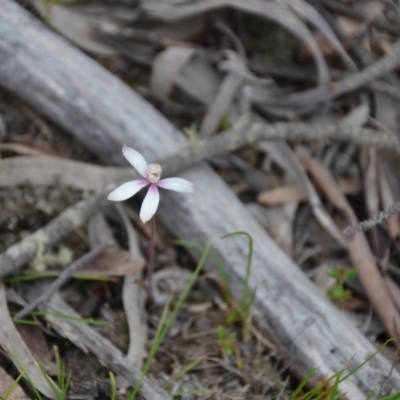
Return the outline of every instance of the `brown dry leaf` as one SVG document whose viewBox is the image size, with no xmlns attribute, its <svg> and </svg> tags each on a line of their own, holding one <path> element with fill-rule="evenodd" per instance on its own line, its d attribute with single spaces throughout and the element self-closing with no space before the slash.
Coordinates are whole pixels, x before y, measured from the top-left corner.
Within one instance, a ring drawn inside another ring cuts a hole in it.
<svg viewBox="0 0 400 400">
<path fill-rule="evenodd" d="M 145 263 L 144 259 L 140 257 L 134 261 L 131 261 L 131 257 L 128 251 L 117 249 L 110 249 L 103 252 L 91 262 L 83 268 L 76 274 L 108 276 L 124 276 L 136 273 L 144 267 Z"/>
<path fill-rule="evenodd" d="M 307 195 L 308 200 L 312 210 L 313 214 L 322 227 L 328 232 L 330 236 L 336 240 L 341 246 L 346 247 L 346 241 L 342 233 L 338 228 L 331 217 L 325 209 L 315 188 L 305 172 L 303 167 L 295 156 L 293 151 L 287 143 L 282 141 L 260 142 L 259 147 L 266 152 L 287 172 L 288 176 L 298 184 Z"/>
<path fill-rule="evenodd" d="M 23 340 L 30 350 L 34 356 L 36 356 L 42 361 L 50 361 L 52 357 L 52 354 L 48 346 L 47 342 L 43 333 L 41 329 L 37 326 L 33 326 L 22 324 L 17 324 L 16 327 Z"/>
<path fill-rule="evenodd" d="M 0 397 L 4 396 L 12 385 L 13 385 L 14 381 L 14 379 L 6 373 L 2 367 L 0 365 Z M 26 395 L 21 387 L 17 384 L 13 390 L 6 399 L 10 400 L 30 400 L 30 398 Z"/>
<path fill-rule="evenodd" d="M 292 185 L 288 185 L 268 190 L 262 192 L 258 195 L 257 200 L 260 204 L 272 206 L 281 205 L 286 203 L 291 202 L 303 201 L 307 199 L 307 196 L 301 188 L 294 184 Z M 360 187 L 354 180 L 343 178 L 338 179 L 339 186 L 343 193 L 347 195 L 352 194 L 356 194 L 360 191 Z"/>
</svg>

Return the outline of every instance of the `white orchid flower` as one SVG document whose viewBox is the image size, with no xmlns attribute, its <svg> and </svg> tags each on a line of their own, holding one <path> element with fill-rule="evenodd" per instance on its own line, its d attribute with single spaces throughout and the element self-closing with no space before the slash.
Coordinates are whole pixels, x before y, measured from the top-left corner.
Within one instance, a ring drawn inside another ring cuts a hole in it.
<svg viewBox="0 0 400 400">
<path fill-rule="evenodd" d="M 140 210 L 140 218 L 143 223 L 147 222 L 153 217 L 157 210 L 159 203 L 159 196 L 158 187 L 179 192 L 188 193 L 195 193 L 195 188 L 194 184 L 184 179 L 175 177 L 173 178 L 160 179 L 163 170 L 159 164 L 147 164 L 146 160 L 139 152 L 132 148 L 124 145 L 122 151 L 124 156 L 128 161 L 144 179 L 130 181 L 123 184 L 111 192 L 108 196 L 108 200 L 115 201 L 123 201 L 133 196 L 144 187 L 150 185 L 148 192 L 145 197 Z"/>
</svg>

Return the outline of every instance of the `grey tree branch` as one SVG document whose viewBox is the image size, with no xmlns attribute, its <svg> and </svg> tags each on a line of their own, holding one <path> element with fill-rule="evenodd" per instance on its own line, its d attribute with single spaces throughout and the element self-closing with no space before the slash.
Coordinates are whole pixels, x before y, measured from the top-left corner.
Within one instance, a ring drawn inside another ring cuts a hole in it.
<svg viewBox="0 0 400 400">
<path fill-rule="evenodd" d="M 386 134 L 380 134 L 377 130 L 365 128 L 358 128 L 336 124 L 281 123 L 267 124 L 262 122 L 244 123 L 237 123 L 232 130 L 227 131 L 208 139 L 199 140 L 195 145 L 184 147 L 172 157 L 169 157 L 160 161 L 166 174 L 172 174 L 185 169 L 205 159 L 211 158 L 219 154 L 227 153 L 263 140 L 302 140 L 306 141 L 327 140 L 346 141 L 355 143 L 361 145 L 367 145 L 400 153 L 400 139 L 396 136 L 390 136 Z"/>
<path fill-rule="evenodd" d="M 204 160 L 211 159 L 220 154 L 228 153 L 264 140 L 312 141 L 326 140 L 350 142 L 360 145 L 366 145 L 395 152 L 400 154 L 400 139 L 396 136 L 392 136 L 374 129 L 353 127 L 336 124 L 282 123 L 268 124 L 260 122 L 254 123 L 243 123 L 239 120 L 232 129 L 207 139 L 201 139 L 193 145 L 186 145 L 171 156 L 157 161 L 163 166 L 164 176 L 176 174 Z M 141 178 L 131 167 L 126 168 L 106 167 L 77 161 L 45 156 L 39 157 L 22 156 L 9 158 L 0 161 L 0 187 L 6 187 L 20 185 L 28 182 L 33 185 L 51 185 L 57 183 L 81 189 L 100 191 L 109 184 Z"/>
<path fill-rule="evenodd" d="M 141 373 L 140 369 L 130 363 L 124 356 L 111 342 L 95 331 L 87 324 L 62 318 L 58 318 L 48 313 L 45 317 L 52 327 L 61 335 L 74 343 L 84 351 L 91 351 L 98 358 L 100 363 L 107 368 L 122 376 L 134 387 L 141 378 Z M 77 318 L 81 318 L 81 316 L 67 304 L 64 301 L 56 292 L 46 304 L 39 304 L 40 310 L 71 316 Z M 171 397 L 157 384 L 145 376 L 139 393 L 147 400 L 166 400 Z M 24 293 L 26 300 L 32 302 L 44 289 L 43 285 L 30 285 Z"/>
<path fill-rule="evenodd" d="M 4 253 L 0 254 L 0 280 L 8 275 L 15 273 L 20 270 L 23 266 L 34 258 L 38 250 L 40 242 L 47 246 L 56 243 L 84 223 L 99 210 L 106 200 L 106 196 L 109 192 L 109 189 L 79 202 L 68 208 L 60 214 L 48 224 L 7 249 Z"/>
<path fill-rule="evenodd" d="M 42 294 L 16 314 L 13 319 L 16 320 L 21 319 L 30 314 L 34 310 L 41 304 L 46 301 L 66 283 L 73 273 L 83 267 L 100 254 L 108 245 L 101 245 L 81 257 L 69 266 L 65 268 L 59 277 L 51 283 L 51 284 Z"/>
</svg>

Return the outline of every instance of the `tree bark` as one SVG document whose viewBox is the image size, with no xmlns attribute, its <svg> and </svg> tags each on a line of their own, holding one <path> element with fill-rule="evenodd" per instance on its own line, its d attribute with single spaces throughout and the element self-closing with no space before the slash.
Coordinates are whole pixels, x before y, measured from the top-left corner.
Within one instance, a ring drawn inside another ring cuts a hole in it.
<svg viewBox="0 0 400 400">
<path fill-rule="evenodd" d="M 257 289 L 254 311 L 258 322 L 263 326 L 298 375 L 303 376 L 314 366 L 318 367 L 318 378 L 326 378 L 344 368 L 351 370 L 366 360 L 375 350 L 368 340 L 347 321 L 319 292 L 296 265 L 284 254 L 248 212 L 231 190 L 207 164 L 202 163 L 181 175 L 197 185 L 197 193 L 192 196 L 163 191 L 158 217 L 176 236 L 201 244 L 212 240 L 214 250 L 223 262 L 236 294 L 243 289 L 248 243 L 244 237 L 232 237 L 220 241 L 220 236 L 236 231 L 247 231 L 254 239 L 254 253 L 250 286 Z M 149 104 L 126 85 L 64 39 L 60 37 L 11 0 L 0 0 L 0 85 L 23 99 L 42 114 L 58 124 L 84 144 L 108 164 L 127 165 L 121 154 L 121 148 L 124 143 L 138 149 L 151 163 L 172 154 L 185 144 L 184 136 Z M 389 362 L 379 354 L 339 386 L 351 400 L 363 399 L 386 380 L 386 385 L 393 391 L 400 391 L 400 375 L 396 370 L 392 371 Z"/>
</svg>

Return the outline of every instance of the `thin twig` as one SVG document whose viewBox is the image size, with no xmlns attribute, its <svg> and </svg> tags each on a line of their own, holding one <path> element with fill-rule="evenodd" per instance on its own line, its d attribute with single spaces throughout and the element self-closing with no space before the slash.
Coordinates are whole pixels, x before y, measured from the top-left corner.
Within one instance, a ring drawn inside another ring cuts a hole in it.
<svg viewBox="0 0 400 400">
<path fill-rule="evenodd" d="M 103 244 L 86 254 L 81 257 L 64 270 L 58 278 L 38 297 L 32 302 L 26 306 L 14 316 L 14 321 L 25 317 L 29 314 L 41 304 L 51 298 L 52 295 L 57 291 L 66 283 L 73 273 L 86 265 L 100 254 L 109 244 Z"/>
<path fill-rule="evenodd" d="M 358 232 L 366 231 L 382 223 L 393 215 L 400 214 L 400 202 L 396 202 L 370 219 L 366 220 L 355 225 L 346 227 L 343 231 L 345 235 L 351 236 Z"/>
<path fill-rule="evenodd" d="M 35 232 L 7 249 L 4 253 L 0 254 L 0 280 L 6 276 L 17 272 L 27 263 L 32 260 L 35 256 L 41 243 L 47 246 L 54 244 L 69 234 L 84 223 L 99 210 L 105 201 L 110 189 L 108 189 L 81 201 L 65 210 L 44 227 Z"/>
<path fill-rule="evenodd" d="M 96 356 L 100 364 L 122 376 L 133 386 L 142 379 L 140 369 L 136 366 L 132 365 L 118 349 L 109 341 L 87 324 L 77 321 L 83 317 L 68 305 L 64 301 L 58 293 L 55 293 L 47 303 L 39 305 L 39 309 L 47 312 L 45 317 L 50 325 L 61 335 L 71 341 L 77 346 L 86 352 L 90 351 Z M 144 377 L 140 391 L 142 397 L 146 400 L 166 400 L 171 398 L 160 385 L 156 382 L 147 377 Z M 40 294 L 43 289 L 43 284 L 30 284 L 24 292 L 24 296 L 27 301 L 33 301 Z M 54 313 L 72 316 L 74 320 L 54 317 Z"/>
<path fill-rule="evenodd" d="M 360 233 L 351 237 L 348 241 L 348 250 L 353 263 L 359 268 L 359 276 L 363 286 L 374 309 L 382 321 L 389 335 L 393 338 L 397 338 L 400 325 L 400 315 L 387 291 L 385 283 L 376 264 L 375 258 L 372 253 L 364 233 Z M 306 149 L 303 148 L 297 152 L 303 164 L 318 183 L 332 204 L 343 212 L 348 220 L 353 224 L 357 224 L 357 218 L 354 211 L 341 191 L 329 170 L 321 163 L 310 156 Z M 396 346 L 400 346 L 397 342 Z"/>
<path fill-rule="evenodd" d="M 261 122 L 249 123 L 241 119 L 230 129 L 210 138 L 198 140 L 194 145 L 187 145 L 172 155 L 160 161 L 166 176 L 180 172 L 199 162 L 212 158 L 217 155 L 228 153 L 264 140 L 314 141 L 327 140 L 350 142 L 360 145 L 367 145 L 382 149 L 389 150 L 400 154 L 400 140 L 398 136 L 382 133 L 375 129 L 346 126 L 339 124 L 320 123 L 316 124 L 304 123 L 283 123 L 270 124 Z M 79 189 L 98 190 L 113 182 L 121 182 L 141 178 L 131 167 L 125 168 L 106 167 L 80 162 L 45 156 L 47 157 L 18 157 L 8 158 L 0 161 L 0 187 L 7 187 L 14 186 L 28 182 L 35 185 L 51 185 L 56 181 Z"/>
<path fill-rule="evenodd" d="M 400 139 L 396 136 L 390 136 L 386 134 L 380 134 L 379 131 L 373 129 L 345 126 L 338 124 L 334 124 L 320 123 L 316 124 L 302 123 L 283 123 L 269 124 L 261 122 L 256 122 L 249 124 L 245 122 L 239 121 L 232 129 L 221 133 L 212 138 L 199 140 L 195 145 L 185 147 L 171 157 L 161 161 L 165 176 L 178 172 L 187 168 L 198 162 L 211 158 L 219 154 L 228 153 L 263 140 L 302 140 L 306 141 L 325 140 L 330 140 L 351 142 L 361 145 L 368 145 L 379 148 L 394 151 L 400 154 Z"/>
</svg>

